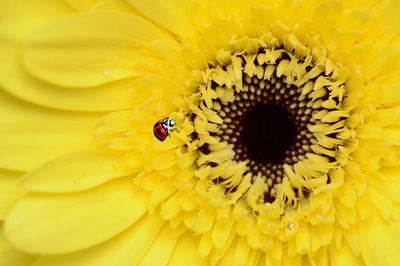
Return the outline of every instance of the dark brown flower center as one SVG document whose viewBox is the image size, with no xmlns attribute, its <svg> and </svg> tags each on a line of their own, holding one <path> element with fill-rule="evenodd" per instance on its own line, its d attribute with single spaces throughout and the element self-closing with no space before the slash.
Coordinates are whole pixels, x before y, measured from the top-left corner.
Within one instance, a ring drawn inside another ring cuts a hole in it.
<svg viewBox="0 0 400 266">
<path fill-rule="evenodd" d="M 315 140 L 312 133 L 306 127 L 313 122 L 312 112 L 319 111 L 312 108 L 312 101 L 301 95 L 295 86 L 286 84 L 283 79 L 277 78 L 274 73 L 270 80 L 265 80 L 255 77 L 251 78 L 247 76 L 243 79 L 243 91 L 235 94 L 235 101 L 226 103 L 219 102 L 221 109 L 218 113 L 224 120 L 219 132 L 212 134 L 218 136 L 230 144 L 233 144 L 235 155 L 234 159 L 239 162 L 246 161 L 253 178 L 263 178 L 270 189 L 263 199 L 267 202 L 273 202 L 276 191 L 276 186 L 282 182 L 284 164 L 292 165 L 305 158 L 306 152 L 310 151 L 310 147 Z"/>
<path fill-rule="evenodd" d="M 242 126 L 240 130 L 240 141 L 236 144 L 245 152 L 237 153 L 236 158 L 241 160 L 248 158 L 259 164 L 273 164 L 278 165 L 283 163 L 291 146 L 296 142 L 297 129 L 294 122 L 291 118 L 289 112 L 282 106 L 275 103 L 266 103 L 258 102 L 253 106 L 240 118 Z"/>
</svg>

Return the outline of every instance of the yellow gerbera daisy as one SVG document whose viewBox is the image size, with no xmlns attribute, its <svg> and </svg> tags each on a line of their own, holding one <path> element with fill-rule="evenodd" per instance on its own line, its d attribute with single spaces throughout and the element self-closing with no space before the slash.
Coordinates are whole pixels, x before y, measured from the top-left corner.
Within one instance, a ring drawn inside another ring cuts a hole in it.
<svg viewBox="0 0 400 266">
<path fill-rule="evenodd" d="M 396 0 L 174 0 L 0 0 L 0 43 L 0 216 L 2 220 L 0 238 L 0 265 L 366 265 L 399 265 L 400 207 L 400 2 Z"/>
</svg>

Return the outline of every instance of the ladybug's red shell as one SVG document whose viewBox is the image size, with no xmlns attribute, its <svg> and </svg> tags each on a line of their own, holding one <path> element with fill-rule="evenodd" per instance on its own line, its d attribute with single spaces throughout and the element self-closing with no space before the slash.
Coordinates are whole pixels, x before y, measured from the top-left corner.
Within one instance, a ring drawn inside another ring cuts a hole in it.
<svg viewBox="0 0 400 266">
<path fill-rule="evenodd" d="M 158 140 L 163 141 L 165 140 L 168 135 L 168 132 L 166 131 L 161 123 L 162 120 L 160 120 L 154 125 L 153 130 L 154 135 Z"/>
</svg>

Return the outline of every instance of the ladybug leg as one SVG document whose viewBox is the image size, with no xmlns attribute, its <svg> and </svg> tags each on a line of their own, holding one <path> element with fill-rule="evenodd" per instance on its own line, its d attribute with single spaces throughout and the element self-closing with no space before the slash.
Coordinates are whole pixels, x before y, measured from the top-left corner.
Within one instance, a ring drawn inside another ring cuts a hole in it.
<svg viewBox="0 0 400 266">
<path fill-rule="evenodd" d="M 171 132 L 177 129 L 178 128 L 173 128 L 175 129 L 171 129 L 170 132 Z"/>
</svg>

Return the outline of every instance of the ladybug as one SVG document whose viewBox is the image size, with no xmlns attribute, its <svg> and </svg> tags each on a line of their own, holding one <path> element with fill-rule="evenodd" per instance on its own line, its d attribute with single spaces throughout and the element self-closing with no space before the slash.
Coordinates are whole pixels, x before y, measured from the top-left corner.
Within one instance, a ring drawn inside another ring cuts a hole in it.
<svg viewBox="0 0 400 266">
<path fill-rule="evenodd" d="M 163 141 L 165 140 L 167 136 L 171 136 L 169 134 L 169 132 L 175 130 L 176 128 L 171 130 L 172 127 L 175 126 L 176 122 L 171 118 L 167 118 L 169 117 L 165 118 L 160 120 L 154 125 L 153 130 L 154 135 L 158 140 Z"/>
</svg>

